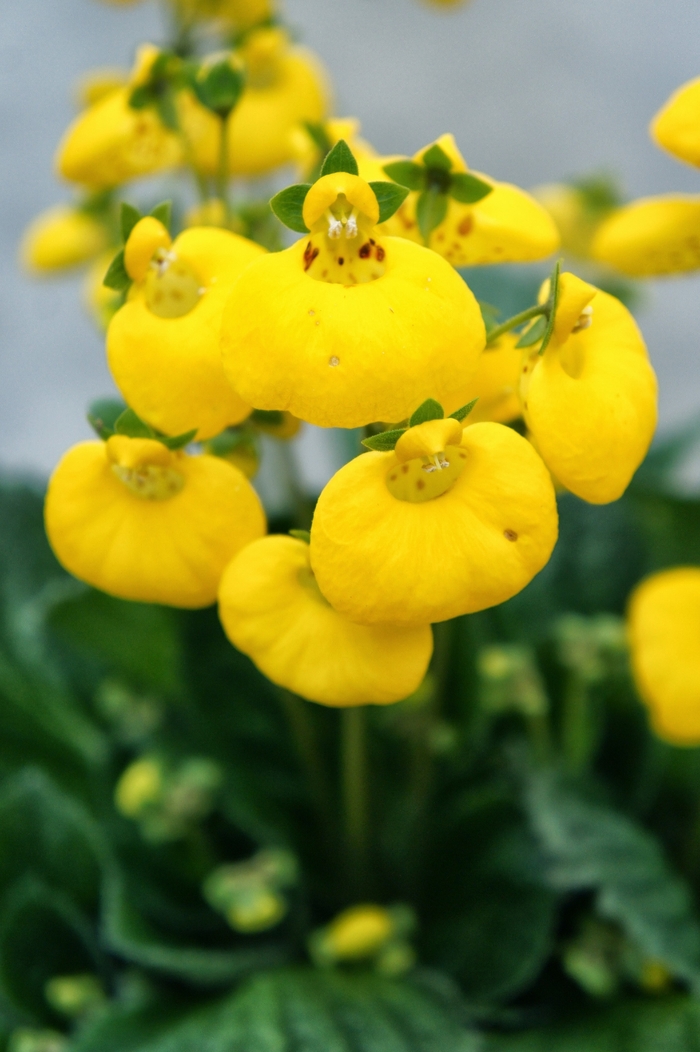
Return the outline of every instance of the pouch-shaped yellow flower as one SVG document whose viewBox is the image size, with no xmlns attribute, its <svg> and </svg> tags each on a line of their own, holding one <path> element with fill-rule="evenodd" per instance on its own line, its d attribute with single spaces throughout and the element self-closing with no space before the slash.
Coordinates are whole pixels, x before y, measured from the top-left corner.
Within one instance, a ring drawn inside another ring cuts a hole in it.
<svg viewBox="0 0 700 1052">
<path fill-rule="evenodd" d="M 387 622 L 406 625 L 445 620 L 499 604 L 519 592 L 548 561 L 556 541 L 558 525 L 555 496 L 549 474 L 533 447 L 512 429 L 493 423 L 477 423 L 463 430 L 455 419 L 427 421 L 404 432 L 393 452 L 368 452 L 345 465 L 327 484 L 317 503 L 311 533 L 311 563 L 322 592 L 339 612 L 359 623 Z"/>
<path fill-rule="evenodd" d="M 477 398 L 478 400 L 469 415 L 469 424 L 486 421 L 509 423 L 523 414 L 519 394 L 520 375 L 523 361 L 523 351 L 516 348 L 519 336 L 508 332 L 486 347 L 481 357 L 476 371 L 463 392 L 462 402 L 466 404 Z"/>
<path fill-rule="evenodd" d="M 696 166 L 700 166 L 700 78 L 695 78 L 677 89 L 653 120 L 650 127 L 651 135 L 658 145 L 679 159 Z"/>
<path fill-rule="evenodd" d="M 165 127 L 153 108 L 133 109 L 128 105 L 132 90 L 146 79 L 159 51 L 154 46 L 146 44 L 139 47 L 134 70 L 127 86 L 110 93 L 78 115 L 66 132 L 58 148 L 56 163 L 59 173 L 68 180 L 96 189 L 113 187 L 135 178 L 173 167 L 182 160 L 182 145 L 179 137 Z"/>
<path fill-rule="evenodd" d="M 641 696 L 649 708 L 652 725 L 661 738 L 678 745 L 700 746 L 700 567 L 680 567 L 656 573 L 641 583 L 632 595 L 629 607 L 628 622 L 633 672 Z"/>
<path fill-rule="evenodd" d="M 40 273 L 48 273 L 73 267 L 89 261 L 106 249 L 110 239 L 106 225 L 85 211 L 71 205 L 58 205 L 42 213 L 33 220 L 24 234 L 21 251 L 23 262 L 28 269 Z"/>
<path fill-rule="evenodd" d="M 629 311 L 616 299 L 568 273 L 562 274 L 553 336 L 543 355 L 534 352 L 522 367 L 521 396 L 525 420 L 541 456 L 556 478 L 570 491 L 590 503 L 607 503 L 621 496 L 649 448 L 657 423 L 657 384 L 641 334 Z"/>
<path fill-rule="evenodd" d="M 377 420 L 401 420 L 428 397 L 437 397 L 449 412 L 461 405 L 460 396 L 477 363 L 485 342 L 484 324 L 475 298 L 459 275 L 434 252 L 400 238 L 381 238 L 374 229 L 379 216 L 378 200 L 367 182 L 344 171 L 323 176 L 309 190 L 302 210 L 309 234 L 285 251 L 271 254 L 253 263 L 236 282 L 222 320 L 222 349 L 227 376 L 241 397 L 259 409 L 287 410 L 300 419 L 322 426 L 358 427 Z"/>
<path fill-rule="evenodd" d="M 317 57 L 305 49 L 290 46 L 285 33 L 277 28 L 266 28 L 250 33 L 239 53 L 246 70 L 246 87 L 228 122 L 229 171 L 234 175 L 252 176 L 261 175 L 293 160 L 294 154 L 290 133 L 299 123 L 321 121 L 326 111 L 328 95 L 325 73 Z M 180 117 L 186 134 L 192 146 L 195 163 L 202 172 L 213 174 L 218 171 L 221 137 L 221 120 L 196 102 L 192 95 L 183 94 L 180 103 Z"/>
<path fill-rule="evenodd" d="M 432 633 L 428 624 L 404 629 L 385 625 L 369 627 L 351 623 L 333 609 L 320 592 L 309 563 L 309 547 L 303 540 L 275 534 L 252 544 L 240 552 L 225 571 L 219 590 L 219 612 L 227 636 L 237 648 L 248 655 L 265 675 L 275 683 L 314 702 L 341 707 L 363 704 L 387 704 L 401 700 L 416 690 L 425 675 L 432 652 Z"/>
<path fill-rule="evenodd" d="M 290 132 L 290 142 L 294 158 L 299 167 L 300 174 L 303 179 L 311 179 L 316 175 L 327 152 L 341 140 L 345 141 L 360 165 L 373 159 L 379 160 L 373 147 L 360 136 L 361 124 L 357 118 L 332 118 L 314 125 L 308 121 L 298 125 Z M 363 178 L 382 180 L 386 179 L 385 174 L 377 167 L 370 176 L 363 173 Z"/>
<path fill-rule="evenodd" d="M 526 192 L 511 184 L 498 182 L 474 170 L 473 175 L 492 187 L 491 192 L 474 204 L 464 204 L 449 196 L 445 218 L 431 231 L 428 245 L 456 267 L 509 262 L 524 262 L 546 258 L 559 246 L 559 235 L 553 220 L 543 206 Z M 412 192 L 383 229 L 388 233 L 423 243 L 416 213 L 419 196 L 418 192 Z M 451 134 L 445 134 L 432 144 L 418 151 L 412 160 L 420 165 L 433 144 L 439 146 L 451 161 L 453 173 L 467 173 L 467 166 Z M 396 159 L 386 157 L 385 163 Z"/>
<path fill-rule="evenodd" d="M 637 200 L 615 211 L 602 223 L 593 240 L 591 252 L 594 259 L 612 266 L 623 273 L 633 277 L 650 277 L 700 269 L 700 196 L 673 194 Z"/>
<path fill-rule="evenodd" d="M 68 571 L 95 587 L 122 598 L 189 608 L 204 607 L 214 602 L 222 572 L 233 556 L 246 544 L 265 534 L 265 516 L 255 491 L 237 469 L 220 458 L 172 452 L 156 440 L 113 435 L 106 441 L 80 443 L 65 454 L 50 479 L 45 508 L 47 535 L 57 558 Z"/>
<path fill-rule="evenodd" d="M 179 235 L 172 244 L 165 228 L 152 217 L 143 218 L 133 229 L 125 247 L 125 266 L 134 281 L 126 303 L 113 317 L 107 335 L 108 362 L 115 381 L 128 404 L 154 428 L 172 436 L 197 428 L 197 439 L 205 439 L 244 419 L 250 412 L 250 406 L 242 401 L 227 382 L 222 366 L 219 341 L 222 314 L 234 281 L 251 262 L 266 254 L 261 246 L 230 232 L 213 228 L 192 228 Z M 229 316 L 229 324 L 235 328 L 235 317 Z"/>
</svg>

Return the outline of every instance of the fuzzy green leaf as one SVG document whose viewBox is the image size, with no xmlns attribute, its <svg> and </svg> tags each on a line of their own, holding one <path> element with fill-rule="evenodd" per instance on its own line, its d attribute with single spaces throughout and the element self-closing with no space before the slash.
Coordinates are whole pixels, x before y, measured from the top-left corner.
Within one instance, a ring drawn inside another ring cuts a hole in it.
<svg viewBox="0 0 700 1052">
<path fill-rule="evenodd" d="M 409 428 L 427 421 L 444 418 L 444 410 L 440 403 L 433 399 L 428 399 L 412 414 L 409 420 Z"/>
<path fill-rule="evenodd" d="M 156 438 L 156 433 L 150 426 L 140 419 L 132 409 L 128 408 L 117 418 L 114 427 L 115 433 L 133 438 Z"/>
<path fill-rule="evenodd" d="M 431 189 L 422 192 L 418 198 L 416 206 L 416 216 L 420 232 L 426 244 L 428 244 L 431 233 L 441 224 L 447 214 L 448 202 L 447 194 Z"/>
<path fill-rule="evenodd" d="M 471 204 L 480 201 L 491 193 L 494 187 L 470 173 L 454 173 L 451 179 L 450 196 L 461 203 Z"/>
<path fill-rule="evenodd" d="M 158 439 L 170 450 L 175 451 L 183 448 L 192 442 L 195 438 L 198 429 L 196 428 L 176 436 L 170 437 L 158 435 Z"/>
<path fill-rule="evenodd" d="M 116 291 L 123 292 L 127 290 L 133 282 L 125 268 L 124 259 L 124 252 L 122 249 L 115 257 L 110 265 L 106 274 L 103 280 L 103 285 Z"/>
<path fill-rule="evenodd" d="M 345 172 L 354 175 L 358 175 L 359 169 L 355 158 L 347 143 L 341 139 L 335 145 L 326 156 L 321 169 L 321 177 L 338 172 Z"/>
<path fill-rule="evenodd" d="M 434 144 L 423 154 L 421 159 L 424 166 L 429 169 L 437 169 L 442 171 L 449 172 L 452 168 L 452 161 L 442 148 L 438 144 Z"/>
<path fill-rule="evenodd" d="M 375 181 L 368 183 L 377 198 L 379 206 L 379 223 L 384 222 L 393 216 L 408 195 L 409 190 L 395 183 L 380 181 Z"/>
<path fill-rule="evenodd" d="M 384 452 L 393 450 L 397 442 L 406 429 L 397 429 L 388 431 L 363 439 L 362 444 L 371 450 Z"/>
<path fill-rule="evenodd" d="M 455 419 L 460 422 L 467 418 L 479 400 L 478 395 L 477 397 L 451 414 L 450 417 Z"/>
<path fill-rule="evenodd" d="M 311 188 L 311 184 L 295 184 L 281 191 L 271 199 L 270 206 L 273 212 L 282 223 L 290 229 L 300 233 L 308 233 L 309 231 L 303 219 L 303 208 L 306 197 Z"/>
<path fill-rule="evenodd" d="M 526 348 L 532 346 L 542 338 L 547 330 L 548 320 L 546 316 L 540 314 L 529 327 L 527 327 L 516 344 L 516 348 Z"/>
<path fill-rule="evenodd" d="M 99 437 L 105 440 L 110 437 L 114 432 L 116 421 L 123 413 L 127 407 L 123 401 L 118 399 L 99 399 L 91 403 L 88 409 L 87 416 L 88 421 Z"/>
<path fill-rule="evenodd" d="M 556 318 L 556 313 L 559 297 L 559 283 L 562 261 L 558 259 L 553 270 L 550 281 L 550 291 L 548 300 L 549 314 L 547 326 L 544 335 L 539 351 L 540 355 L 544 354 L 552 336 Z"/>
<path fill-rule="evenodd" d="M 163 224 L 169 232 L 172 220 L 172 200 L 167 200 L 160 203 L 153 208 L 149 214 Z"/>
<path fill-rule="evenodd" d="M 126 243 L 133 229 L 142 217 L 141 211 L 127 202 L 122 202 L 120 212 L 120 224 L 123 242 Z"/>
<path fill-rule="evenodd" d="M 418 191 L 424 189 L 426 184 L 426 173 L 423 166 L 413 161 L 407 159 L 388 163 L 383 167 L 383 171 L 395 182 L 406 187 L 412 191 Z"/>
</svg>

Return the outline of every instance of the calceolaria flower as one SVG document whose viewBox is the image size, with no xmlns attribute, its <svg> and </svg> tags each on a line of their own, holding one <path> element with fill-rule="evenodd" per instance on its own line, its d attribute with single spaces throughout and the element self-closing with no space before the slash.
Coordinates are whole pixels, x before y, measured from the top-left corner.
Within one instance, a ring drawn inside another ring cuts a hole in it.
<svg viewBox="0 0 700 1052">
<path fill-rule="evenodd" d="M 265 533 L 265 517 L 257 495 L 243 475 L 236 468 L 216 456 L 190 456 L 180 450 L 172 450 L 159 440 L 114 434 L 105 442 L 84 442 L 72 448 L 63 457 L 50 480 L 45 507 L 46 530 L 56 556 L 68 571 L 95 587 L 121 598 L 191 608 L 204 607 L 214 602 L 223 569 L 241 547 Z"/>
<path fill-rule="evenodd" d="M 700 582 L 700 567 L 679 567 L 657 573 L 641 583 L 632 595 L 629 607 L 628 624 L 633 672 L 642 699 L 647 704 L 654 729 L 661 738 L 678 745 L 700 746 Z"/>
<path fill-rule="evenodd" d="M 650 129 L 651 135 L 657 144 L 678 159 L 700 168 L 700 78 L 695 78 L 676 90 L 652 121 Z"/>
<path fill-rule="evenodd" d="M 418 151 L 412 160 L 389 158 L 364 160 L 360 169 L 365 178 L 380 178 L 388 176 L 412 191 L 384 228 L 387 233 L 427 244 L 456 267 L 507 262 L 524 262 L 546 258 L 559 246 L 559 236 L 555 225 L 545 208 L 526 192 L 510 184 L 497 182 L 484 174 L 469 171 L 452 135 L 446 133 L 434 143 Z"/>
<path fill-rule="evenodd" d="M 114 315 L 107 333 L 107 354 L 111 372 L 127 403 L 154 428 L 172 436 L 196 429 L 198 439 L 205 439 L 244 419 L 250 412 L 250 406 L 242 401 L 227 382 L 221 360 L 219 337 L 222 315 L 233 283 L 251 262 L 266 253 L 260 246 L 228 231 L 212 228 L 191 228 L 172 241 L 164 225 L 151 215 L 137 222 L 128 237 L 124 251 L 124 269 L 132 282 L 125 305 Z M 229 312 L 229 325 L 236 325 Z"/>
<path fill-rule="evenodd" d="M 546 184 L 533 188 L 531 193 L 544 207 L 553 219 L 560 236 L 560 248 L 563 253 L 584 260 L 591 259 L 593 240 L 603 221 L 621 204 L 622 196 L 614 180 L 604 175 L 594 175 L 571 182 Z"/>
<path fill-rule="evenodd" d="M 520 375 L 523 361 L 523 351 L 517 347 L 518 337 L 509 331 L 487 346 L 480 360 L 476 371 L 464 390 L 463 395 L 466 402 L 477 401 L 469 415 L 470 424 L 485 421 L 504 423 L 512 422 L 522 415 L 522 408 L 519 396 Z"/>
<path fill-rule="evenodd" d="M 570 491 L 590 503 L 607 503 L 621 496 L 649 448 L 657 422 L 657 384 L 642 337 L 632 315 L 618 300 L 567 272 L 560 277 L 552 337 L 543 353 L 535 349 L 522 366 L 520 391 L 524 417 L 537 449 L 554 476 Z M 546 282 L 541 294 L 542 301 L 550 292 Z"/>
<path fill-rule="evenodd" d="M 233 644 L 250 658 L 271 681 L 311 701 L 337 707 L 365 704 L 386 704 L 399 701 L 415 691 L 425 675 L 432 652 L 432 632 L 427 623 L 406 629 L 391 625 L 365 626 L 351 623 L 333 609 L 319 589 L 309 563 L 309 547 L 305 540 L 276 534 L 246 546 L 224 572 L 219 592 L 219 611 L 224 630 Z"/>
<path fill-rule="evenodd" d="M 332 148 L 341 140 L 345 141 L 356 159 L 359 166 L 363 161 L 376 157 L 376 152 L 370 144 L 360 137 L 361 124 L 357 118 L 331 118 L 325 121 L 315 123 L 307 121 L 292 129 L 290 140 L 301 178 L 312 182 L 318 177 L 323 161 Z M 381 172 L 377 178 L 385 178 Z"/>
<path fill-rule="evenodd" d="M 319 122 L 326 113 L 328 93 L 325 73 L 316 57 L 305 49 L 291 46 L 286 33 L 278 27 L 260 29 L 246 35 L 243 43 L 233 57 L 245 70 L 245 89 L 228 119 L 227 138 L 230 173 L 234 175 L 254 176 L 266 173 L 294 159 L 291 132 L 301 121 Z M 214 174 L 220 169 L 221 119 L 184 94 L 180 103 L 180 117 L 185 132 L 192 146 L 195 164 L 202 172 Z"/>
<path fill-rule="evenodd" d="M 497 605 L 519 592 L 546 565 L 556 541 L 558 525 L 555 496 L 548 471 L 530 444 L 513 430 L 496 423 L 480 423 L 464 428 L 456 418 L 439 418 L 440 407 L 432 403 L 430 420 L 422 406 L 407 429 L 365 441 L 380 448 L 360 456 L 340 469 L 323 490 L 316 508 L 311 533 L 311 564 L 322 592 L 341 614 L 362 624 L 386 622 L 406 625 L 441 621 Z"/>
<path fill-rule="evenodd" d="M 68 180 L 94 189 L 111 188 L 132 179 L 176 166 L 182 159 L 182 146 L 180 138 L 164 124 L 154 107 L 135 108 L 130 104 L 134 90 L 147 81 L 160 53 L 154 46 L 147 44 L 139 48 L 134 69 L 127 85 L 109 93 L 80 114 L 67 130 L 58 149 L 56 162 L 59 173 Z"/>
<path fill-rule="evenodd" d="M 107 225 L 87 210 L 74 205 L 58 205 L 42 213 L 33 220 L 24 234 L 21 251 L 23 262 L 29 270 L 39 273 L 51 273 L 73 267 L 90 261 L 104 251 L 110 243 L 110 235 Z"/>
<path fill-rule="evenodd" d="M 368 183 L 355 174 L 358 165 L 342 140 L 327 157 L 322 177 L 314 184 L 292 187 L 272 200 L 273 209 L 294 229 L 309 232 L 288 250 L 270 254 L 252 264 L 237 280 L 223 317 L 222 348 L 227 377 L 242 398 L 261 409 L 289 411 L 299 418 L 321 426 L 359 427 L 377 420 L 404 420 L 416 405 L 435 394 L 452 411 L 461 404 L 461 394 L 477 364 L 485 342 L 485 328 L 476 300 L 460 276 L 434 252 L 403 239 L 379 236 L 375 226 L 406 194 L 392 183 Z"/>
</svg>

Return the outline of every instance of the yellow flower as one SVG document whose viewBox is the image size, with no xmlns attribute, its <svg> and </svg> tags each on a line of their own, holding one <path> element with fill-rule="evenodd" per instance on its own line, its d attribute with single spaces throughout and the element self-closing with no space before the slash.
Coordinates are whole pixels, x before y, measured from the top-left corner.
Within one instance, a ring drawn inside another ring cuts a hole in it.
<svg viewBox="0 0 700 1052">
<path fill-rule="evenodd" d="M 346 142 L 358 163 L 364 162 L 376 157 L 376 152 L 370 144 L 359 136 L 361 126 L 358 118 L 332 118 L 316 125 L 315 129 L 309 129 L 309 122 L 297 126 L 290 132 L 290 140 L 293 156 L 299 167 L 300 174 L 303 179 L 315 178 L 327 152 L 341 140 Z M 371 179 L 385 180 L 386 176 L 382 171 L 371 175 Z M 312 134 L 312 130 L 316 131 L 316 135 Z"/>
<path fill-rule="evenodd" d="M 286 34 L 279 28 L 264 28 L 249 35 L 238 53 L 246 70 L 246 86 L 238 104 L 230 116 L 228 130 L 229 168 L 232 175 L 254 176 L 265 173 L 291 161 L 294 155 L 289 133 L 302 121 L 321 121 L 327 108 L 328 92 L 325 73 L 318 59 L 305 49 L 290 47 Z M 195 101 L 193 95 L 183 95 L 180 104 L 180 116 L 184 130 L 191 144 L 196 165 L 203 172 L 213 174 L 218 171 L 221 134 L 221 120 Z"/>
<path fill-rule="evenodd" d="M 455 419 L 427 421 L 404 432 L 392 453 L 370 452 L 351 461 L 332 478 L 319 497 L 311 532 L 311 563 L 322 592 L 339 612 L 358 623 L 389 622 L 406 625 L 445 620 L 499 604 L 519 592 L 548 561 L 557 538 L 557 513 L 554 493 L 547 469 L 530 444 L 513 430 L 494 423 L 477 423 L 463 430 Z"/>
<path fill-rule="evenodd" d="M 628 310 L 616 299 L 571 274 L 562 274 L 552 341 L 541 357 L 536 350 L 522 368 L 521 395 L 525 419 L 541 457 L 562 485 L 581 498 L 592 503 L 607 503 L 621 496 L 648 449 L 656 427 L 657 411 L 657 384 L 641 334 Z M 546 286 L 540 296 L 546 297 Z"/>
<path fill-rule="evenodd" d="M 545 208 L 526 192 L 510 184 L 497 182 L 477 171 L 470 173 L 494 187 L 491 192 L 475 204 L 463 204 L 449 197 L 446 218 L 431 232 L 428 245 L 456 267 L 509 262 L 526 262 L 545 258 L 555 251 L 559 244 L 559 236 L 555 225 Z M 383 226 L 387 233 L 423 243 L 416 216 L 417 192 L 411 192 L 394 216 Z M 445 134 L 435 142 L 452 161 L 452 172 L 467 173 L 467 166 L 451 134 Z M 382 158 L 378 161 L 365 162 L 359 167 L 364 178 L 379 179 L 387 177 L 375 173 L 378 167 L 397 158 Z M 419 164 L 433 143 L 415 153 L 413 160 Z"/>
<path fill-rule="evenodd" d="M 371 904 L 349 907 L 338 915 L 334 919 L 324 930 L 323 935 L 325 948 L 329 956 L 336 960 L 358 960 L 375 955 L 392 936 L 394 932 L 394 923 L 390 912 L 385 908 Z"/>
<path fill-rule="evenodd" d="M 183 14 L 190 19 L 216 19 L 228 26 L 233 27 L 239 32 L 247 30 L 252 27 L 271 19 L 275 13 L 275 4 L 270 0 L 176 0 Z"/>
<path fill-rule="evenodd" d="M 656 573 L 641 583 L 631 597 L 628 622 L 633 671 L 641 697 L 648 707 L 653 728 L 661 738 L 677 745 L 700 746 L 700 583 L 700 567 L 680 567 Z"/>
<path fill-rule="evenodd" d="M 477 303 L 463 280 L 436 253 L 400 238 L 380 238 L 375 229 L 380 207 L 368 183 L 356 176 L 341 172 L 319 178 L 306 196 L 302 215 L 311 233 L 283 252 L 270 254 L 252 264 L 237 280 L 223 318 L 222 347 L 227 376 L 242 398 L 261 409 L 287 410 L 299 418 L 321 426 L 359 427 L 377 420 L 401 420 L 428 397 L 436 397 L 451 411 L 459 407 L 461 394 L 476 365 L 485 341 L 485 331 Z"/>
<path fill-rule="evenodd" d="M 214 601 L 223 569 L 241 547 L 265 533 L 265 519 L 257 494 L 239 471 L 219 458 L 172 452 L 158 441 L 115 435 L 106 442 L 85 442 L 66 452 L 49 482 L 45 511 L 47 534 L 58 560 L 75 576 L 104 591 L 122 598 L 192 608 L 207 606 Z"/>
<path fill-rule="evenodd" d="M 594 176 L 575 185 L 564 183 L 545 184 L 532 189 L 531 194 L 547 211 L 555 223 L 560 236 L 560 246 L 562 251 L 580 259 L 590 259 L 593 240 L 603 220 L 617 208 L 620 196 L 614 183 L 604 177 Z"/>
<path fill-rule="evenodd" d="M 518 418 L 522 413 L 519 392 L 520 375 L 523 359 L 523 351 L 515 347 L 519 337 L 512 333 L 506 333 L 493 343 L 487 346 L 479 362 L 477 369 L 462 394 L 462 401 L 464 405 L 477 398 L 479 399 L 469 415 L 469 424 L 485 421 L 508 423 Z"/>
<path fill-rule="evenodd" d="M 88 312 L 100 330 L 106 332 L 111 319 L 122 304 L 122 294 L 104 285 L 104 278 L 114 256 L 114 249 L 98 257 L 88 270 L 83 286 L 83 299 Z"/>
<path fill-rule="evenodd" d="M 115 803 L 117 808 L 124 816 L 133 818 L 138 816 L 144 809 L 158 801 L 161 797 L 164 786 L 163 772 L 159 763 L 151 757 L 142 757 L 129 765 L 120 777 L 115 790 Z"/>
<path fill-rule="evenodd" d="M 314 702 L 341 707 L 362 704 L 388 704 L 405 698 L 417 688 L 426 672 L 432 651 L 432 632 L 426 624 L 408 630 L 386 625 L 368 627 L 352 624 L 334 610 L 320 592 L 309 564 L 309 545 L 290 536 L 274 535 L 252 544 L 240 552 L 225 571 L 219 591 L 219 612 L 226 634 L 237 648 L 248 655 L 265 675 L 275 683 Z"/>
<path fill-rule="evenodd" d="M 190 228 L 171 242 L 166 230 L 154 217 L 145 217 L 133 228 L 125 248 L 125 266 L 134 283 L 124 306 L 116 313 L 109 326 L 107 338 L 108 362 L 116 383 L 128 404 L 153 427 L 172 436 L 197 428 L 199 440 L 208 438 L 249 415 L 251 407 L 242 401 L 227 382 L 221 362 L 219 334 L 224 307 L 234 281 L 252 261 L 266 253 L 260 246 L 228 231 L 211 228 Z"/>
<path fill-rule="evenodd" d="M 182 159 L 182 147 L 179 137 L 165 127 L 153 108 L 133 109 L 128 105 L 132 89 L 145 81 L 159 52 L 154 46 L 146 44 L 139 47 L 135 66 L 128 85 L 110 93 L 79 115 L 69 127 L 58 149 L 56 163 L 60 174 L 68 180 L 96 189 L 113 187 L 135 178 L 176 166 Z"/>
<path fill-rule="evenodd" d="M 697 78 L 678 88 L 651 123 L 650 134 L 657 144 L 681 160 L 696 166 L 700 166 L 700 78 Z"/>
<path fill-rule="evenodd" d="M 700 269 L 700 197 L 695 195 L 669 194 L 635 201 L 613 212 L 602 224 L 593 241 L 591 253 L 596 260 L 611 265 L 623 273 L 633 277 L 648 277 Z"/>
<path fill-rule="evenodd" d="M 91 260 L 109 246 L 110 238 L 106 226 L 87 212 L 71 205 L 58 205 L 43 212 L 34 219 L 24 234 L 21 252 L 24 264 L 30 270 L 41 273 L 48 273 L 73 267 Z"/>
<path fill-rule="evenodd" d="M 130 71 L 118 67 L 96 68 L 87 72 L 80 77 L 75 87 L 75 94 L 77 102 L 81 109 L 89 108 L 101 101 L 109 95 L 128 84 L 130 76 Z"/>
</svg>

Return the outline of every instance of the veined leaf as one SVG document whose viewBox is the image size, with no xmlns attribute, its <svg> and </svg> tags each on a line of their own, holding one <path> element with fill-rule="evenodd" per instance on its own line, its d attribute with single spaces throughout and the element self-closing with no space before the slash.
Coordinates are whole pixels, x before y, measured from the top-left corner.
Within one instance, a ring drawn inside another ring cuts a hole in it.
<svg viewBox="0 0 700 1052">
<path fill-rule="evenodd" d="M 133 282 L 126 270 L 124 260 L 124 251 L 120 250 L 114 258 L 107 271 L 103 280 L 103 285 L 116 291 L 123 292 L 127 290 Z"/>
<path fill-rule="evenodd" d="M 345 140 L 341 139 L 335 145 L 327 155 L 321 168 L 321 177 L 338 172 L 343 172 L 358 176 L 359 169 L 355 158 Z"/>
<path fill-rule="evenodd" d="M 377 199 L 379 206 L 379 223 L 384 222 L 393 216 L 408 195 L 409 190 L 393 182 L 374 181 L 369 184 Z"/>
<path fill-rule="evenodd" d="M 115 433 L 133 438 L 156 438 L 156 433 L 150 426 L 140 419 L 132 409 L 128 408 L 116 419 L 114 427 Z"/>
<path fill-rule="evenodd" d="M 270 200 L 270 207 L 279 220 L 290 229 L 300 233 L 308 233 L 309 231 L 303 218 L 303 208 L 306 197 L 311 188 L 311 184 L 295 184 L 281 191 Z"/>
<path fill-rule="evenodd" d="M 162 223 L 169 232 L 172 219 L 172 200 L 167 200 L 158 204 L 151 210 L 150 215 Z"/>
<path fill-rule="evenodd" d="M 105 398 L 96 400 L 90 404 L 87 414 L 87 419 L 99 437 L 105 440 L 114 434 L 116 421 L 124 412 L 127 407 L 124 402 L 118 399 Z"/>
<path fill-rule="evenodd" d="M 470 173 L 458 173 L 452 174 L 450 188 L 450 196 L 461 203 L 472 204 L 481 200 L 492 192 L 493 186 Z"/>
<path fill-rule="evenodd" d="M 444 410 L 440 403 L 433 399 L 427 399 L 411 416 L 409 420 L 409 428 L 431 420 L 444 418 Z"/>
<path fill-rule="evenodd" d="M 450 417 L 455 419 L 460 422 L 466 419 L 475 406 L 479 399 L 479 395 L 477 397 L 451 414 Z"/>
<path fill-rule="evenodd" d="M 412 191 L 418 191 L 424 189 L 426 184 L 426 173 L 423 166 L 413 161 L 407 159 L 391 162 L 383 167 L 384 172 L 395 182 L 407 188 Z"/>
<path fill-rule="evenodd" d="M 394 449 L 399 438 L 404 434 L 406 429 L 395 429 L 372 436 L 362 440 L 362 444 L 371 450 L 383 452 L 390 451 Z"/>
<path fill-rule="evenodd" d="M 449 199 L 447 194 L 431 189 L 423 191 L 419 196 L 416 205 L 416 217 L 421 235 L 427 245 L 431 234 L 443 221 L 447 213 Z"/>
<path fill-rule="evenodd" d="M 528 327 L 520 337 L 516 344 L 516 348 L 526 348 L 532 346 L 542 339 L 547 329 L 548 323 L 546 316 L 540 315 Z"/>
<path fill-rule="evenodd" d="M 125 244 L 133 229 L 142 217 L 142 213 L 135 207 L 126 202 L 122 202 L 120 213 L 120 222 L 122 237 Z"/>
<path fill-rule="evenodd" d="M 433 168 L 445 171 L 450 171 L 452 167 L 452 161 L 442 148 L 436 143 L 424 152 L 421 158 L 423 165 L 428 169 Z"/>
</svg>

